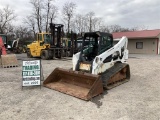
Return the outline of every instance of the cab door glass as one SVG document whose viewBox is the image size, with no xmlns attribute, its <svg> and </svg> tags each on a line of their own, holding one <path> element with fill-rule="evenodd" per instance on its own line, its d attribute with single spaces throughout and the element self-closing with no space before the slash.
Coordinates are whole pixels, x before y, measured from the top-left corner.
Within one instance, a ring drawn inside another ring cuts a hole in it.
<svg viewBox="0 0 160 120">
<path fill-rule="evenodd" d="M 44 34 L 44 42 L 49 44 L 51 41 L 51 35 L 49 34 Z"/>
<path fill-rule="evenodd" d="M 42 34 L 39 34 L 38 36 L 38 40 L 41 41 L 42 41 Z"/>
<path fill-rule="evenodd" d="M 102 37 L 101 46 L 101 50 L 104 51 L 110 48 L 111 46 L 112 48 L 112 41 L 111 37 L 107 36 L 103 36 L 105 37 Z"/>
</svg>

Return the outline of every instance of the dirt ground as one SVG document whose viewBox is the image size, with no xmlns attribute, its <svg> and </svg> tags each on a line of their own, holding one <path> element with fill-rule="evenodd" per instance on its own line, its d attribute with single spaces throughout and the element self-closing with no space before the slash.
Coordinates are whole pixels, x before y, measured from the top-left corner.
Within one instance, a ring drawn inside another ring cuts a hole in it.
<svg viewBox="0 0 160 120">
<path fill-rule="evenodd" d="M 0 68 L 0 120 L 63 120 L 160 120 L 160 60 L 160 56 L 156 55 L 129 55 L 129 59 L 128 62 L 130 66 L 131 76 L 130 81 L 117 87 L 105 92 L 101 95 L 95 98 L 90 101 L 84 101 L 79 99 L 56 91 L 46 88 L 42 86 L 41 89 L 38 87 L 25 87 L 22 91 L 21 81 L 22 83 L 22 60 L 27 60 L 25 53 L 17 55 L 20 65 L 19 67 L 11 68 Z M 60 60 L 42 60 L 42 62 L 44 77 L 45 78 L 57 67 L 65 68 L 67 69 L 72 67 L 71 58 Z"/>
</svg>

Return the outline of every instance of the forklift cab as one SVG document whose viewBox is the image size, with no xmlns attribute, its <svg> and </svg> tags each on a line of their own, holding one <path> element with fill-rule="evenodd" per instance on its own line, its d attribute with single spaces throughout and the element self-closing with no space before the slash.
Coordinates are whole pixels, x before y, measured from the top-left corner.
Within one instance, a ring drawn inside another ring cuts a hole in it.
<svg viewBox="0 0 160 120">
<path fill-rule="evenodd" d="M 38 33 L 37 36 L 37 41 L 40 42 L 40 46 L 43 46 L 45 44 L 51 44 L 52 38 L 51 39 L 51 34 L 49 33 Z"/>
</svg>

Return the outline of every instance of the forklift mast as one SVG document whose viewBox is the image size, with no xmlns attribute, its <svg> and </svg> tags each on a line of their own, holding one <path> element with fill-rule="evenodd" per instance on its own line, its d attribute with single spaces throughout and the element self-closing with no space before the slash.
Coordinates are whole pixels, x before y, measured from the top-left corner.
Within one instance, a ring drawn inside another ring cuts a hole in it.
<svg viewBox="0 0 160 120">
<path fill-rule="evenodd" d="M 63 25 L 61 24 L 56 24 L 50 23 L 50 27 L 52 38 L 52 43 L 51 47 L 61 47 L 62 45 L 61 44 L 61 40 L 63 33 Z"/>
<path fill-rule="evenodd" d="M 77 34 L 72 31 L 71 32 L 71 43 L 70 50 L 71 54 L 70 52 L 71 56 L 76 53 L 78 52 L 77 47 Z"/>
</svg>

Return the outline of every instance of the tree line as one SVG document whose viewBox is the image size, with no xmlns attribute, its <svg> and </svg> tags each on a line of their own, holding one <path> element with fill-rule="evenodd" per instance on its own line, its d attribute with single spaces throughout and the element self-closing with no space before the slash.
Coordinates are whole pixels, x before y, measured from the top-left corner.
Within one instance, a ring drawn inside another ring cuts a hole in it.
<svg viewBox="0 0 160 120">
<path fill-rule="evenodd" d="M 26 16 L 23 20 L 23 25 L 17 26 L 15 26 L 11 23 L 16 20 L 17 16 L 15 13 L 15 11 L 8 6 L 4 7 L 5 8 L 0 9 L 0 33 L 3 34 L 8 34 L 12 33 L 16 34 L 16 37 L 22 38 L 26 38 L 35 36 L 37 32 L 43 32 L 41 31 L 49 32 L 49 23 L 57 23 L 55 19 L 61 19 L 62 23 L 63 25 L 64 23 L 64 31 L 65 33 L 69 33 L 72 31 L 71 30 L 77 33 L 87 32 L 98 31 L 106 32 L 110 33 L 114 32 L 133 31 L 141 29 L 146 29 L 146 27 L 138 27 L 128 28 L 122 27 L 119 25 L 106 25 L 103 19 L 104 18 L 97 17 L 94 11 L 91 11 L 87 13 L 82 14 L 78 14 L 76 13 L 76 9 L 78 6 L 73 2 L 66 2 L 63 6 L 62 10 L 59 10 L 57 6 L 54 5 L 54 1 L 52 0 L 30 0 L 30 1 L 32 12 Z"/>
</svg>

